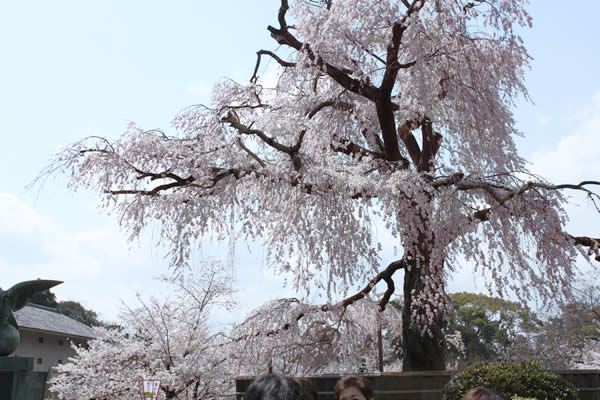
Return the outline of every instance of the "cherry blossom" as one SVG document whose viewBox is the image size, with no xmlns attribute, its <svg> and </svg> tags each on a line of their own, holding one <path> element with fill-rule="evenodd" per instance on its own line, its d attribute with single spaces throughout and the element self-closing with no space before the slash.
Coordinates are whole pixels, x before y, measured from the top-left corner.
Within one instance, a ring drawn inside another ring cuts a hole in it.
<svg viewBox="0 0 600 400">
<path fill-rule="evenodd" d="M 207 324 L 209 312 L 213 307 L 228 307 L 232 305 L 230 284 L 231 279 L 219 264 L 206 263 L 201 270 L 167 280 L 170 287 L 165 291 L 176 293 L 172 298 L 163 299 L 139 297 L 139 305 L 125 309 L 122 316 L 122 326 L 118 329 L 97 328 L 97 339 L 90 341 L 87 347 L 74 347 L 76 354 L 67 363 L 54 367 L 50 390 L 58 395 L 59 399 L 133 399 L 139 396 L 138 380 L 143 379 L 157 379 L 161 381 L 160 390 L 164 398 L 193 400 L 218 397 L 233 393 L 234 375 L 226 368 L 228 359 L 223 351 L 223 337 L 211 332 Z"/>
<path fill-rule="evenodd" d="M 286 275 L 293 286 L 308 296 L 310 291 L 323 294 L 331 308 L 365 297 L 379 281 L 388 285 L 379 306 L 383 309 L 395 289 L 393 275 L 403 269 L 403 337 L 405 370 L 445 369 L 443 327 L 448 304 L 444 279 L 467 262 L 485 277 L 488 289 L 497 296 L 512 294 L 523 301 L 553 302 L 568 295 L 577 251 L 598 257 L 598 239 L 566 233 L 565 190 L 584 191 L 593 201 L 599 198 L 591 189 L 600 182 L 551 183 L 529 172 L 513 141 L 519 135 L 511 112 L 519 95 L 528 98 L 523 78 L 531 60 L 517 31 L 532 24 L 521 0 L 355 0 L 295 1 L 281 0 L 275 26 L 268 26 L 276 51 L 259 49 L 256 67 L 250 81 L 243 84 L 226 79 L 214 84 L 211 105 L 189 107 L 173 119 L 173 132 L 148 131 L 132 123 L 119 139 L 89 137 L 61 151 L 42 174 L 63 173 L 70 177 L 70 189 L 89 188 L 101 194 L 104 208 L 116 214 L 133 241 L 150 225 L 160 227 L 159 243 L 169 248 L 172 266 L 178 274 L 190 265 L 190 253 L 207 234 L 222 240 L 244 240 L 262 243 L 272 269 Z M 380 257 L 382 243 L 374 229 L 384 230 L 403 254 L 386 267 Z M 262 66 L 268 57 L 278 68 L 274 85 L 261 79 Z M 356 297 L 347 297 L 350 289 L 365 285 Z"/>
</svg>

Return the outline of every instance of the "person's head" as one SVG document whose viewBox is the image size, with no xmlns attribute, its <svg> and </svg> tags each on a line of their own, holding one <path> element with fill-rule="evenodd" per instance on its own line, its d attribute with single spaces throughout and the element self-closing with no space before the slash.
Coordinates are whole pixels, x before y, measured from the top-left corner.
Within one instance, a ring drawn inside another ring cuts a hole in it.
<svg viewBox="0 0 600 400">
<path fill-rule="evenodd" d="M 367 378 L 360 376 L 348 376 L 338 381 L 335 387 L 334 400 L 374 400 L 374 394 Z"/>
<path fill-rule="evenodd" d="M 311 380 L 307 378 L 303 377 L 294 377 L 296 378 L 292 378 L 299 383 L 302 386 L 311 394 L 313 400 L 318 400 L 318 392 L 315 386 Z"/>
<path fill-rule="evenodd" d="M 248 388 L 246 392 L 245 400 L 312 400 L 311 394 L 302 384 L 291 378 L 277 374 L 267 374 L 256 378 Z"/>
<path fill-rule="evenodd" d="M 462 400 L 503 400 L 503 398 L 496 393 L 490 389 L 483 387 L 477 387 L 469 391 L 463 396 Z"/>
</svg>

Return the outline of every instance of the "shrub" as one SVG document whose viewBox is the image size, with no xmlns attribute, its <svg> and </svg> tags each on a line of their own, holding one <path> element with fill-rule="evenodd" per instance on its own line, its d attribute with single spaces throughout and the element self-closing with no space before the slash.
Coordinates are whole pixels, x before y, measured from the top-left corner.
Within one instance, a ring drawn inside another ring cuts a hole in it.
<svg viewBox="0 0 600 400">
<path fill-rule="evenodd" d="M 539 400 L 578 400 L 577 390 L 573 385 L 562 380 L 559 376 L 548 371 L 543 370 L 538 362 L 531 361 L 519 363 L 500 362 L 494 363 L 483 362 L 477 363 L 461 373 L 456 374 L 444 388 L 443 393 L 444 400 L 460 400 L 465 393 L 475 387 L 483 386 L 493 390 L 505 399 L 511 399 L 515 397 L 532 398 Z"/>
</svg>

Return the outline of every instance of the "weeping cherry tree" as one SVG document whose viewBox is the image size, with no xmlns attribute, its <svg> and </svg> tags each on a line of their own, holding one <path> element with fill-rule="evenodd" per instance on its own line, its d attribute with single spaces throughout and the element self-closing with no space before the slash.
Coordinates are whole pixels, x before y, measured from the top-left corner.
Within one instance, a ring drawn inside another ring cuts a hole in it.
<svg viewBox="0 0 600 400">
<path fill-rule="evenodd" d="M 487 288 L 496 295 L 513 295 L 524 301 L 558 299 L 569 291 L 577 252 L 598 257 L 598 239 L 565 230 L 565 190 L 583 191 L 594 201 L 596 181 L 551 183 L 529 172 L 515 145 L 516 128 L 512 110 L 518 97 L 528 98 L 523 78 L 531 60 L 517 30 L 531 26 L 524 0 L 281 0 L 272 26 L 268 26 L 274 49 L 258 49 L 256 67 L 248 82 L 220 81 L 214 85 L 211 104 L 187 108 L 174 118 L 172 133 L 143 129 L 132 123 L 118 140 L 94 137 L 85 139 L 61 151 L 42 175 L 66 173 L 72 189 L 84 187 L 100 192 L 105 208 L 116 212 L 132 239 L 151 223 L 161 227 L 160 242 L 169 248 L 173 270 L 187 268 L 190 253 L 205 235 L 263 243 L 270 266 L 289 277 L 295 288 L 324 293 L 327 306 L 348 305 L 368 295 L 378 282 L 385 286 L 378 305 L 383 310 L 395 290 L 394 279 L 403 276 L 403 366 L 405 370 L 444 370 L 444 328 L 448 301 L 444 279 L 468 262 L 485 276 Z M 381 265 L 381 237 L 390 237 L 402 253 L 398 260 Z M 266 60 L 276 67 L 276 79 L 263 79 Z"/>
</svg>

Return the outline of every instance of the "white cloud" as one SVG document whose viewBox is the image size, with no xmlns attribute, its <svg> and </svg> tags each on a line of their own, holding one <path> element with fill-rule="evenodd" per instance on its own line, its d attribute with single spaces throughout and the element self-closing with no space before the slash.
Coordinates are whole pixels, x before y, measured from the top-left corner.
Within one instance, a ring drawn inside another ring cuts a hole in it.
<svg viewBox="0 0 600 400">
<path fill-rule="evenodd" d="M 109 218 L 103 225 L 87 229 L 66 231 L 63 226 L 38 212 L 13 194 L 0 193 L 0 240 L 3 244 L 0 260 L 0 274 L 3 278 L 0 284 L 5 289 L 18 282 L 37 278 L 61 280 L 65 282 L 53 290 L 59 300 L 71 300 L 78 301 L 112 320 L 116 318 L 121 297 L 132 297 L 136 290 L 154 286 L 151 278 L 158 275 L 165 266 L 159 263 L 157 271 L 150 252 L 135 248 L 131 249 L 124 236 Z"/>
<path fill-rule="evenodd" d="M 600 181 L 600 91 L 592 99 L 581 113 L 571 132 L 561 137 L 553 148 L 546 152 L 533 153 L 531 170 L 557 184 L 569 183 L 576 184 L 586 180 Z M 571 198 L 567 210 L 572 222 L 567 227 L 576 234 L 600 235 L 600 215 L 592 204 L 583 193 L 574 191 L 564 191 Z M 587 186 L 597 193 L 600 192 L 600 186 Z"/>
<path fill-rule="evenodd" d="M 123 302 L 137 305 L 136 292 L 150 296 L 165 297 L 164 286 L 154 278 L 169 272 L 162 250 L 153 244 L 151 232 L 144 234 L 140 243 L 129 243 L 113 217 L 98 218 L 96 207 L 82 207 L 82 220 L 93 217 L 98 220 L 84 226 L 67 228 L 31 207 L 17 196 L 9 193 L 0 193 L 0 242 L 3 246 L 0 256 L 0 285 L 5 289 L 18 282 L 37 278 L 61 280 L 65 282 L 53 289 L 58 299 L 77 301 L 100 314 L 101 319 L 116 321 Z M 271 269 L 265 265 L 263 251 L 258 247 L 253 247 L 252 254 L 249 248 L 240 244 L 234 258 L 236 266 L 236 283 L 240 307 L 233 312 L 222 312 L 214 316 L 214 323 L 218 326 L 241 321 L 245 314 L 267 301 L 280 297 L 290 297 L 296 295 L 290 287 L 283 287 L 283 277 L 274 275 Z M 207 241 L 201 250 L 192 257 L 201 259 L 207 257 L 226 260 L 228 251 L 225 244 Z"/>
<path fill-rule="evenodd" d="M 546 143 L 541 146 L 550 150 L 537 152 L 532 156 L 530 170 L 556 184 L 571 183 L 577 184 L 585 180 L 593 180 L 600 181 L 600 93 L 598 92 L 577 115 L 573 115 L 573 122 L 572 129 L 554 143 Z M 563 191 L 569 197 L 569 202 L 566 207 L 570 220 L 566 227 L 568 232 L 574 235 L 582 235 L 600 237 L 600 215 L 593 205 L 582 192 Z M 461 263 L 463 267 L 449 279 L 449 291 L 470 291 L 477 292 L 485 289 L 480 275 L 474 273 L 472 266 Z M 590 269 L 590 265 L 582 258 L 577 262 L 580 269 L 585 271 Z M 600 187 L 589 186 L 595 193 L 600 193 Z M 553 125 L 549 123 L 548 129 Z"/>
<path fill-rule="evenodd" d="M 598 166 L 600 166 L 600 147 L 597 142 L 600 138 L 600 101 L 596 113 L 592 114 L 569 134 L 565 136 L 561 137 L 555 148 L 550 151 L 542 153 L 534 153 L 532 161 L 532 167 L 533 171 L 540 174 L 557 183 L 562 182 L 574 182 L 586 177 L 589 179 L 598 175 Z"/>
<path fill-rule="evenodd" d="M 5 193 L 0 193 L 0 229 L 19 234 L 24 234 L 36 231 L 47 231 L 49 223 L 39 215 L 32 209 L 21 202 L 16 196 Z"/>
<path fill-rule="evenodd" d="M 590 98 L 592 99 L 573 116 L 574 120 L 572 131 L 559 139 L 555 146 L 550 151 L 534 153 L 532 160 L 532 171 L 542 176 L 556 184 L 572 183 L 577 184 L 585 180 L 591 180 L 600 181 L 600 91 Z M 583 192 L 568 190 L 563 192 L 568 196 L 569 201 L 565 209 L 570 219 L 566 228 L 567 232 L 576 236 L 583 236 L 600 237 L 600 214 L 594 205 Z M 587 263 L 581 256 L 577 262 L 579 271 L 588 272 L 595 268 L 597 273 L 598 262 Z M 600 186 L 587 186 L 596 193 L 600 193 Z"/>
</svg>

